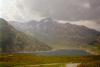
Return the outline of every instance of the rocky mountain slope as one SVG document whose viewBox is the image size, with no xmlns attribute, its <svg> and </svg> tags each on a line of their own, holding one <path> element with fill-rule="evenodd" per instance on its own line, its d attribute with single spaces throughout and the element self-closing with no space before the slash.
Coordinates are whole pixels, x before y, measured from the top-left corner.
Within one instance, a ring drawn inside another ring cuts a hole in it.
<svg viewBox="0 0 100 67">
<path fill-rule="evenodd" d="M 26 33 L 36 37 L 38 39 L 55 48 L 67 48 L 72 47 L 70 48 L 74 47 L 73 48 L 81 46 L 86 46 L 91 44 L 91 42 L 96 41 L 99 35 L 100 35 L 100 31 L 99 33 L 98 31 L 85 27 L 86 26 L 76 25 L 68 23 L 65 24 L 59 23 L 53 19 L 51 18 L 45 18 L 38 22 L 36 21 L 30 21 L 26 23 L 19 23 L 15 22 L 11 24 L 17 29 L 17 30 L 22 31 Z"/>
<path fill-rule="evenodd" d="M 33 37 L 31 37 L 26 34 L 22 32 L 20 32 L 16 30 L 9 24 L 8 23 L 6 20 L 2 19 L 0 19 L 0 52 L 4 53 L 8 53 L 21 52 L 31 52 L 29 53 L 36 51 L 44 51 L 51 50 L 51 47 L 50 47 L 44 43 L 40 41 Z"/>
</svg>

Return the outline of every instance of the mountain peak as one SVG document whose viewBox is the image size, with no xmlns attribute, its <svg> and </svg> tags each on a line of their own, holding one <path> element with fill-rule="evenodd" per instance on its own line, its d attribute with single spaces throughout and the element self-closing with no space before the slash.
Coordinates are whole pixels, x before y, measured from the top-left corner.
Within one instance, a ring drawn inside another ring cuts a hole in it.
<svg viewBox="0 0 100 67">
<path fill-rule="evenodd" d="M 31 28 L 30 25 L 24 24 L 24 26 L 22 27 L 20 27 L 21 25 L 17 27 L 19 29 L 16 29 L 22 31 L 32 36 L 33 36 L 41 41 L 42 41 L 50 46 L 53 46 L 51 47 L 59 49 L 62 48 L 69 48 L 67 47 L 72 48 L 76 47 L 75 48 L 78 46 L 86 46 L 86 45 L 88 46 L 91 42 L 95 41 L 98 37 L 99 34 L 100 36 L 100 32 L 97 31 L 84 26 L 78 25 L 73 24 L 69 23 L 62 24 L 58 22 L 51 18 L 46 18 L 40 21 L 35 25 L 30 24 L 33 26 Z M 28 28 L 25 28 L 26 27 Z M 28 30 L 28 33 L 27 32 Z"/>
<path fill-rule="evenodd" d="M 48 17 L 43 19 L 39 22 L 45 22 L 48 23 L 46 22 L 51 23 L 56 21 L 52 18 L 50 17 Z"/>
</svg>

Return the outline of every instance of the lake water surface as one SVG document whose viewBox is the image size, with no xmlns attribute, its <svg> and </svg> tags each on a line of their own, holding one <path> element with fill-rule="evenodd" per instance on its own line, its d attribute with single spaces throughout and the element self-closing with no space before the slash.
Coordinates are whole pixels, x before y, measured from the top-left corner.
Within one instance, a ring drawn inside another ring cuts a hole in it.
<svg viewBox="0 0 100 67">
<path fill-rule="evenodd" d="M 65 56 L 63 55 L 70 56 L 82 56 L 91 55 L 91 54 L 83 50 L 79 50 L 71 49 L 67 49 L 65 50 L 64 48 L 63 50 L 59 50 L 51 51 L 47 51 L 35 52 L 39 55 L 45 55 L 49 56 L 47 55 L 52 56 L 56 56 L 54 55 L 59 56 L 63 56 L 61 55 Z"/>
</svg>

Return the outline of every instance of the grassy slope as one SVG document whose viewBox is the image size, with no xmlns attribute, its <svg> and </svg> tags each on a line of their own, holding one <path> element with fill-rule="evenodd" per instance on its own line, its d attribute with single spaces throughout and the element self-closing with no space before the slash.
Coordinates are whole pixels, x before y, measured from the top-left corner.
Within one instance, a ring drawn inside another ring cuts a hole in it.
<svg viewBox="0 0 100 67">
<path fill-rule="evenodd" d="M 31 54 L 0 54 L 0 65 L 31 65 L 40 64 L 44 64 L 59 63 L 71 63 L 69 62 L 74 63 L 82 63 L 85 62 L 83 63 L 92 62 L 97 62 L 97 60 L 100 64 L 100 56 L 91 56 L 79 57 L 75 57 L 61 56 L 38 56 Z"/>
</svg>

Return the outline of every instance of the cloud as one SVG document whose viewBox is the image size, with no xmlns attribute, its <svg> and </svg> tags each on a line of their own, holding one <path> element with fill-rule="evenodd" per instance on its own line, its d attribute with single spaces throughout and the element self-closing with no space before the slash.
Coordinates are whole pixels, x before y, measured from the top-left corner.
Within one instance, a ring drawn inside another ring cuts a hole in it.
<svg viewBox="0 0 100 67">
<path fill-rule="evenodd" d="M 66 20 L 85 20 L 98 19 L 100 17 L 99 13 L 100 11 L 99 6 L 100 8 L 99 2 L 100 4 L 100 1 L 96 0 L 20 0 L 20 5 L 24 5 L 23 6 L 25 10 L 23 11 L 26 11 L 26 14 L 31 16 L 32 18 L 35 14 L 39 13 L 38 14 L 42 16 L 47 17 L 49 16 L 57 19 Z"/>
<path fill-rule="evenodd" d="M 0 11 L 3 13 L 0 13 L 1 16 L 11 19 L 18 20 L 27 20 L 36 19 L 40 19 L 44 17 L 48 17 L 48 16 L 52 17 L 56 19 L 63 20 L 84 20 L 99 19 L 100 17 L 100 0 L 9 0 L 11 1 L 5 0 L 1 0 L 6 4 L 1 7 L 5 9 L 0 9 Z M 4 7 L 5 6 L 7 7 Z"/>
<path fill-rule="evenodd" d="M 26 5 L 28 2 L 26 4 L 25 0 L 9 0 L 11 1 L 5 0 L 0 0 L 1 7 L 0 8 L 0 17 L 3 18 L 4 18 L 8 20 L 16 20 L 23 21 L 24 20 L 25 21 L 34 19 L 37 20 L 42 18 L 43 17 L 39 15 L 42 15 L 34 10 L 33 11 L 30 5 Z"/>
<path fill-rule="evenodd" d="M 18 11 L 16 7 L 16 0 L 9 0 L 11 1 L 6 0 L 0 0 L 1 1 L 2 1 L 1 4 L 2 7 L 0 7 L 0 17 L 7 19 L 12 19 L 12 20 L 18 17 L 20 17 L 20 13 Z"/>
<path fill-rule="evenodd" d="M 8 20 L 13 20 L 17 21 L 15 20 L 19 21 L 17 20 L 21 21 L 25 21 L 34 19 L 35 20 L 39 20 L 45 17 L 51 17 L 59 20 L 72 21 L 78 21 L 76 22 L 72 22 L 75 24 L 83 25 L 88 27 L 91 28 L 95 29 L 99 31 L 100 31 L 100 20 L 96 22 L 97 21 L 92 21 L 93 20 L 100 19 L 100 0 L 0 0 L 0 17 L 4 18 Z M 91 20 L 91 21 L 87 21 L 90 20 Z"/>
<path fill-rule="evenodd" d="M 84 21 L 78 21 L 70 22 L 70 23 L 78 25 L 83 25 L 89 28 L 94 29 L 98 31 L 100 31 L 100 22 L 99 24 L 100 20 L 96 21 L 91 21 L 93 20 L 89 21 L 91 20 L 86 20 Z"/>
</svg>

